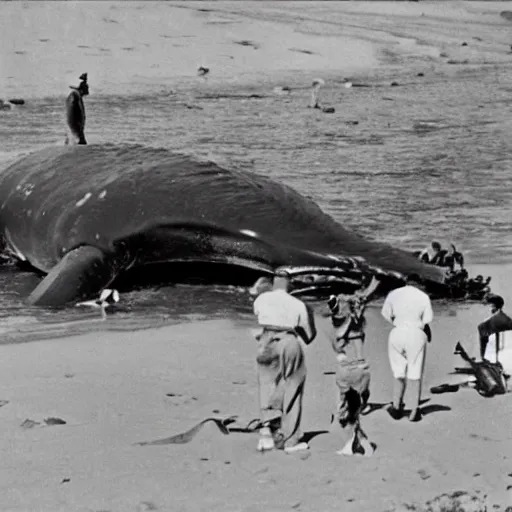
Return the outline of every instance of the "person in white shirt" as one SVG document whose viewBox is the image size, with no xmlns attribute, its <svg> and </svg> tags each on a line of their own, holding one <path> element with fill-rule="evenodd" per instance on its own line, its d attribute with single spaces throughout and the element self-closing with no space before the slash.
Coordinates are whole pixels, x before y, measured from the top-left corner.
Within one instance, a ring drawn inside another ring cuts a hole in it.
<svg viewBox="0 0 512 512">
<path fill-rule="evenodd" d="M 262 329 L 256 336 L 258 343 L 257 363 L 258 369 L 259 398 L 262 424 L 258 446 L 259 452 L 276 448 L 289 452 L 308 448 L 307 443 L 300 442 L 301 435 L 300 424 L 302 413 L 302 404 L 306 375 L 306 369 L 303 345 L 311 343 L 316 336 L 316 328 L 312 311 L 301 301 L 288 293 L 290 279 L 286 272 L 279 271 L 275 274 L 272 290 L 261 293 L 254 302 L 253 310 Z M 280 422 L 280 428 L 274 428 Z"/>
<path fill-rule="evenodd" d="M 429 324 L 433 321 L 433 313 L 430 299 L 428 295 L 420 289 L 421 281 L 419 275 L 413 274 L 408 277 L 406 285 L 390 292 L 386 298 L 382 310 L 382 316 L 394 326 L 389 335 L 388 344 L 388 352 L 391 369 L 395 379 L 393 395 L 393 402 L 388 412 L 395 419 L 400 419 L 403 414 L 403 400 L 407 383 L 412 388 L 413 396 L 413 406 L 409 417 L 410 421 L 421 421 L 421 413 L 419 406 L 425 358 L 426 346 L 431 336 Z"/>
</svg>

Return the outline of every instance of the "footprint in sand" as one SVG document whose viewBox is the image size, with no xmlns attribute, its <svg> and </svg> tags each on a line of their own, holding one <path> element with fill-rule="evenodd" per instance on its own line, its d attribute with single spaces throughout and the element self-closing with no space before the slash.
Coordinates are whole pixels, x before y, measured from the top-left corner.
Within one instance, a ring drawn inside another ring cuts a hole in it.
<svg viewBox="0 0 512 512">
<path fill-rule="evenodd" d="M 157 506 L 153 503 L 149 501 L 143 501 L 138 504 L 136 508 L 136 512 L 145 512 L 149 511 L 158 510 Z"/>
<path fill-rule="evenodd" d="M 431 476 L 428 472 L 422 469 L 421 469 L 417 472 L 422 480 L 426 480 L 430 478 Z"/>
<path fill-rule="evenodd" d="M 291 51 L 305 54 L 310 55 L 315 55 L 316 53 L 312 51 L 308 50 L 306 50 L 295 48 L 289 48 L 289 51 Z"/>
<path fill-rule="evenodd" d="M 40 424 L 41 423 L 28 419 L 27 419 L 23 421 L 20 426 L 25 429 L 29 429 L 34 427 L 35 426 Z"/>
<path fill-rule="evenodd" d="M 169 402 L 173 405 L 177 406 L 187 404 L 198 400 L 198 398 L 194 396 L 191 397 L 187 396 L 177 393 L 168 393 L 167 392 L 166 397 L 170 398 Z"/>
<path fill-rule="evenodd" d="M 234 41 L 234 43 L 243 46 L 249 46 L 254 48 L 255 49 L 259 49 L 260 47 L 258 44 L 248 40 L 242 40 L 240 41 Z"/>
</svg>

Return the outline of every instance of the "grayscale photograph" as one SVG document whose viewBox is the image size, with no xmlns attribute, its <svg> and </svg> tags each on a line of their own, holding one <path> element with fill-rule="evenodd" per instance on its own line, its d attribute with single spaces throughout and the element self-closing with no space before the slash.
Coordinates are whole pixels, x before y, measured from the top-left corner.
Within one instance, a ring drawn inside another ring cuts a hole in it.
<svg viewBox="0 0 512 512">
<path fill-rule="evenodd" d="M 434 0 L 158 0 L 0 0 L 0 512 L 512 512 L 512 4 L 506 1 Z"/>
</svg>

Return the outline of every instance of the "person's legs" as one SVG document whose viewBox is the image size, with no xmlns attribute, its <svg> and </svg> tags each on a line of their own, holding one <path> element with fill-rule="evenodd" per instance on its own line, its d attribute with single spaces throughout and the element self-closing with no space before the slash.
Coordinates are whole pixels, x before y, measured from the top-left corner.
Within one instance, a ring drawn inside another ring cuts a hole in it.
<svg viewBox="0 0 512 512">
<path fill-rule="evenodd" d="M 421 396 L 422 384 L 422 379 L 408 379 L 408 385 L 410 389 L 412 397 L 412 401 L 411 412 L 409 418 L 412 421 L 417 421 L 420 419 L 421 415 L 419 408 Z"/>
<path fill-rule="evenodd" d="M 406 353 L 408 362 L 407 371 L 408 386 L 410 387 L 412 397 L 411 412 L 409 418 L 412 421 L 419 421 L 421 418 L 420 405 L 422 386 L 423 371 L 424 371 L 427 336 L 422 330 L 416 329 L 410 335 Z"/>
<path fill-rule="evenodd" d="M 406 387 L 406 378 L 395 378 L 393 388 L 393 400 L 392 404 L 394 408 L 398 410 L 403 408 L 404 403 L 403 401 L 405 393 Z"/>
<path fill-rule="evenodd" d="M 360 418 L 361 412 L 367 401 L 369 394 L 370 376 L 369 367 L 366 363 L 354 362 L 343 362 L 338 365 L 336 375 L 336 382 L 339 394 L 337 410 L 335 416 L 338 427 L 341 427 L 344 444 L 342 449 L 336 453 L 343 455 L 360 455 L 371 456 L 375 450 L 360 427 Z"/>
<path fill-rule="evenodd" d="M 393 392 L 393 399 L 391 407 L 387 410 L 394 419 L 400 419 L 402 415 L 404 394 L 406 389 L 406 383 L 407 361 L 405 354 L 404 345 L 407 339 L 407 330 L 398 328 L 394 328 L 390 333 L 388 343 L 388 353 L 391 369 L 394 377 Z"/>
<path fill-rule="evenodd" d="M 276 440 L 276 447 L 287 450 L 304 449 L 308 448 L 307 444 L 303 443 L 299 443 L 302 433 L 300 427 L 302 416 L 302 407 L 304 390 L 306 378 L 306 369 L 304 353 L 302 346 L 298 338 L 293 335 L 287 334 L 282 336 L 279 343 L 280 359 L 280 370 L 277 379 L 276 398 L 282 405 L 282 414 L 280 434 L 280 440 Z"/>
<path fill-rule="evenodd" d="M 349 422 L 350 424 L 351 410 L 351 388 L 353 392 L 355 376 L 350 363 L 346 362 L 342 363 L 338 363 L 336 370 L 336 384 L 338 389 L 338 393 L 336 411 L 334 416 L 335 422 L 338 426 L 344 429 Z"/>
<path fill-rule="evenodd" d="M 258 343 L 257 368 L 259 394 L 260 420 L 264 425 L 260 432 L 260 437 L 257 448 L 259 451 L 270 450 L 275 447 L 272 432 L 269 425 L 271 420 L 275 419 L 281 415 L 283 407 L 283 397 L 278 395 L 276 383 L 280 372 L 279 363 L 279 354 L 277 346 L 278 342 L 273 335 L 267 332 L 263 332 L 257 336 Z"/>
</svg>

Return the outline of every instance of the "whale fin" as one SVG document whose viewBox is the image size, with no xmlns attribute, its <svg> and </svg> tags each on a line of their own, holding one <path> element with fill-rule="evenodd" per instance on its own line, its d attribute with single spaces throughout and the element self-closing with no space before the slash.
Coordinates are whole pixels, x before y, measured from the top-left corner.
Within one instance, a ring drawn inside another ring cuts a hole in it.
<svg viewBox="0 0 512 512">
<path fill-rule="evenodd" d="M 66 254 L 52 269 L 30 295 L 28 300 L 30 304 L 44 306 L 60 306 L 80 300 L 97 294 L 110 283 L 115 276 L 114 264 L 100 249 L 85 245 L 76 248 Z"/>
</svg>

